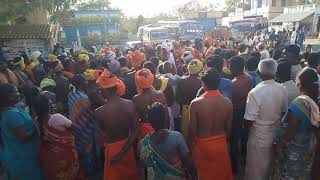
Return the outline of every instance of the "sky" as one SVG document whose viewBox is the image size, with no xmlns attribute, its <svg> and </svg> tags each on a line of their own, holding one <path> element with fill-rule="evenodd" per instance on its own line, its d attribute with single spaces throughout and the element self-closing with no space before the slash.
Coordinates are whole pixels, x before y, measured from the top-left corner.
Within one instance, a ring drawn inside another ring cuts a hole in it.
<svg viewBox="0 0 320 180">
<path fill-rule="evenodd" d="M 145 17 L 150 17 L 163 13 L 175 14 L 175 9 L 190 1 L 191 0 L 110 0 L 111 4 L 111 7 L 116 8 L 122 9 L 122 12 L 128 17 L 135 17 L 141 14 Z M 222 3 L 225 1 L 223 0 L 198 0 L 202 6 L 203 3 L 205 5 L 211 3 Z"/>
</svg>

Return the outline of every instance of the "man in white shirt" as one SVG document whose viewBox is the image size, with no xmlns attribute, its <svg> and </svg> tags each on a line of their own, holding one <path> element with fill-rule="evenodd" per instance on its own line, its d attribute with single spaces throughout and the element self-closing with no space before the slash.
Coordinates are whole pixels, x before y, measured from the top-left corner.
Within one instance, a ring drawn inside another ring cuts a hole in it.
<svg viewBox="0 0 320 180">
<path fill-rule="evenodd" d="M 278 83 L 274 80 L 277 69 L 277 62 L 272 59 L 265 59 L 260 61 L 258 68 L 261 77 L 263 81 L 250 91 L 247 98 L 246 111 L 244 117 L 247 121 L 247 124 L 249 128 L 249 135 L 247 147 L 247 153 L 245 173 L 245 180 L 266 180 L 269 178 L 270 168 L 272 157 L 272 149 L 273 137 L 275 130 L 279 127 L 281 118 L 286 113 L 288 97 L 285 87 Z"/>
</svg>

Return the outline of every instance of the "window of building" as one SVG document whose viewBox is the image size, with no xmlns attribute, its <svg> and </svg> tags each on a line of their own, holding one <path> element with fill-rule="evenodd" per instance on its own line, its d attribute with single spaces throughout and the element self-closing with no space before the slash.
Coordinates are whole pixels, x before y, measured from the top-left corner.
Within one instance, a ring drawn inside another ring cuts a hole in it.
<svg viewBox="0 0 320 180">
<path fill-rule="evenodd" d="M 272 0 L 272 7 L 276 7 L 276 0 Z"/>
<path fill-rule="evenodd" d="M 262 7 L 262 0 L 258 0 L 258 2 L 257 7 L 260 8 Z"/>
<path fill-rule="evenodd" d="M 281 0 L 281 5 L 282 7 L 286 6 L 286 0 Z"/>
</svg>

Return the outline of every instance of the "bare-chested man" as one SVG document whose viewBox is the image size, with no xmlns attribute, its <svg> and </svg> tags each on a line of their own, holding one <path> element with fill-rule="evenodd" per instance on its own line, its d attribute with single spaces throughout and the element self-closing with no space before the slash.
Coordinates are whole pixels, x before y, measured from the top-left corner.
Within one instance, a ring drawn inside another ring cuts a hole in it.
<svg viewBox="0 0 320 180">
<path fill-rule="evenodd" d="M 196 59 L 194 59 L 189 62 L 188 67 L 188 71 L 189 75 L 180 79 L 178 82 L 176 96 L 177 94 L 177 100 L 181 107 L 182 120 L 181 121 L 181 126 L 180 130 L 184 137 L 188 139 L 189 125 L 189 106 L 191 102 L 196 97 L 198 90 L 201 88 L 202 84 L 198 74 L 203 70 L 203 66 L 202 62 Z"/>
<path fill-rule="evenodd" d="M 152 105 L 155 102 L 159 102 L 165 105 L 167 104 L 166 102 L 166 98 L 163 92 L 154 90 L 152 87 L 154 78 L 154 76 L 149 69 L 143 68 L 143 69 L 136 72 L 135 74 L 135 78 L 137 89 L 139 94 L 134 97 L 133 101 L 139 114 L 139 116 L 141 120 L 141 129 L 138 138 L 140 140 L 143 138 L 149 133 L 153 131 L 153 129 L 151 125 L 147 120 L 146 114 L 148 109 L 148 106 Z"/>
<path fill-rule="evenodd" d="M 199 179 L 204 180 L 210 180 L 214 177 L 225 180 L 233 180 L 231 166 L 228 153 L 227 140 L 231 127 L 232 113 L 233 109 L 231 101 L 229 99 L 222 96 L 218 89 L 221 78 L 219 73 L 215 69 L 211 69 L 205 72 L 201 79 L 204 88 L 206 92 L 201 96 L 192 101 L 190 107 L 190 137 L 189 141 L 193 143 L 192 155 L 196 166 Z"/>
<path fill-rule="evenodd" d="M 96 82 L 102 96 L 107 100 L 105 105 L 99 108 L 95 112 L 95 116 L 101 129 L 105 135 L 106 146 L 104 154 L 105 155 L 104 170 L 104 180 L 126 179 L 130 176 L 130 179 L 138 179 L 137 169 L 136 164 L 133 147 L 130 146 L 133 142 L 134 138 L 129 139 L 130 132 L 136 132 L 138 119 L 138 115 L 136 111 L 134 103 L 131 101 L 120 98 L 120 95 L 123 95 L 125 91 L 125 86 L 121 80 L 111 75 L 106 71 L 98 78 Z M 116 162 L 112 162 L 115 156 L 119 158 Z M 129 146 L 129 149 L 124 147 L 124 146 Z M 127 142 L 131 140 L 132 142 Z"/>
</svg>

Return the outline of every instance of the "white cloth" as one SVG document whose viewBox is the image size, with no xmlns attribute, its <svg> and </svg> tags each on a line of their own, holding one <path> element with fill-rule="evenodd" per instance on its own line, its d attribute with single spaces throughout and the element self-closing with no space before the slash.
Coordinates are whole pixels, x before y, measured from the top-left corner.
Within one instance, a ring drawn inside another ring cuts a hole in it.
<svg viewBox="0 0 320 180">
<path fill-rule="evenodd" d="M 296 64 L 298 65 L 292 65 L 291 68 L 291 79 L 295 81 L 296 81 L 296 78 L 298 74 L 302 71 L 302 68 L 300 64 Z"/>
<path fill-rule="evenodd" d="M 174 65 L 175 66 L 176 66 L 173 54 L 169 52 L 169 56 L 168 61 L 172 62 Z"/>
<path fill-rule="evenodd" d="M 289 80 L 291 81 L 287 81 L 281 84 L 284 86 L 285 86 L 286 89 L 288 94 L 288 102 L 289 104 L 300 95 L 300 91 L 299 89 L 293 80 Z"/>
<path fill-rule="evenodd" d="M 174 128 L 174 120 L 173 113 L 171 107 L 168 107 L 169 122 L 169 130 L 172 130 L 173 132 Z"/>
<path fill-rule="evenodd" d="M 270 173 L 272 158 L 272 147 L 266 147 L 260 144 L 259 140 L 258 140 L 253 136 L 249 135 L 249 137 L 247 147 L 247 154 L 245 172 L 244 180 L 268 180 Z"/>
<path fill-rule="evenodd" d="M 67 128 L 71 127 L 72 123 L 73 122 L 64 116 L 58 113 L 51 115 L 48 121 L 48 125 L 56 129 L 61 131 L 65 131 Z"/>
<path fill-rule="evenodd" d="M 268 50 L 264 49 L 266 50 L 263 50 L 260 52 L 261 56 L 261 60 L 270 58 L 270 54 L 269 54 Z"/>
<path fill-rule="evenodd" d="M 310 105 L 311 111 L 311 124 L 317 127 L 319 127 L 320 125 L 320 120 L 319 107 L 314 100 L 312 100 L 309 96 L 303 95 L 302 95 L 297 98 L 300 98 L 306 101 Z"/>
<path fill-rule="evenodd" d="M 293 33 L 292 31 L 291 39 L 290 40 L 290 44 L 296 44 L 297 34 L 295 30 Z"/>
<path fill-rule="evenodd" d="M 252 121 L 253 125 L 250 129 L 250 135 L 258 141 L 262 147 L 271 147 L 273 142 L 273 137 L 275 130 L 279 127 L 281 119 L 281 115 L 287 111 L 288 103 L 288 97 L 287 92 L 284 86 L 278 83 L 273 80 L 268 80 L 262 82 L 249 92 L 247 100 L 246 109 L 244 119 Z M 260 161 L 259 157 L 255 160 Z"/>
</svg>

